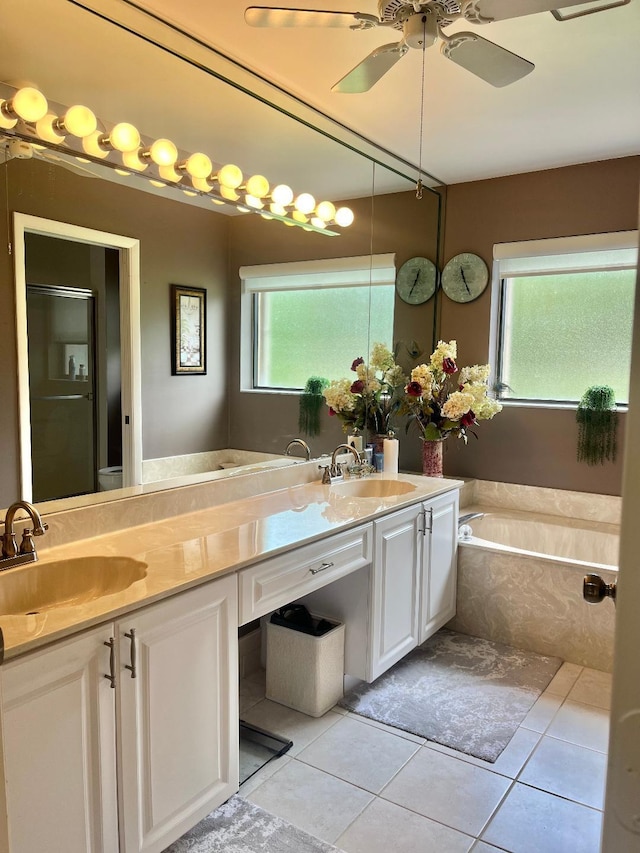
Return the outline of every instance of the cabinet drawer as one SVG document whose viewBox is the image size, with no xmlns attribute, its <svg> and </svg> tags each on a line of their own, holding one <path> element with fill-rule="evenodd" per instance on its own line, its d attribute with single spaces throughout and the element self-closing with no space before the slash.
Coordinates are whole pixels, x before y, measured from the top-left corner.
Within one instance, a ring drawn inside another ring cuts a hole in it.
<svg viewBox="0 0 640 853">
<path fill-rule="evenodd" d="M 239 583 L 239 623 L 244 624 L 276 609 L 328 584 L 334 580 L 369 564 L 372 558 L 372 525 L 365 526 L 316 542 L 242 570 L 238 573 Z"/>
</svg>

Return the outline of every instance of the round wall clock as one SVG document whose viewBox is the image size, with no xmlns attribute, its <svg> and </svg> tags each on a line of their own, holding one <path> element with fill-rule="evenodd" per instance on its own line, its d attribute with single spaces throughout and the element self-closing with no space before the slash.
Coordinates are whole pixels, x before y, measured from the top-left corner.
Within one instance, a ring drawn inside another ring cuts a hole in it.
<svg viewBox="0 0 640 853">
<path fill-rule="evenodd" d="M 464 303 L 472 301 L 482 294 L 486 287 L 489 279 L 489 271 L 483 259 L 473 253 L 461 253 L 450 259 L 444 268 L 442 274 L 442 288 L 445 294 L 455 302 Z"/>
<path fill-rule="evenodd" d="M 421 257 L 415 257 L 408 260 L 401 266 L 396 275 L 396 289 L 400 298 L 407 303 L 413 305 L 422 304 L 431 298 L 435 293 L 437 281 L 437 271 L 435 266 L 429 259 Z"/>
</svg>

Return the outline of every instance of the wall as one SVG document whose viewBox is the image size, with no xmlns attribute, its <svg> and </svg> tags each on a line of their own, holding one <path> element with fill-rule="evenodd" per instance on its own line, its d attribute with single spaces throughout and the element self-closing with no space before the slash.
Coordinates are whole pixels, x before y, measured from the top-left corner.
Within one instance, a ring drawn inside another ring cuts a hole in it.
<svg viewBox="0 0 640 853">
<path fill-rule="evenodd" d="M 463 250 L 482 256 L 490 268 L 494 243 L 634 229 L 638 227 L 637 210 L 640 173 L 640 157 L 632 157 L 448 186 L 447 193 L 444 245 L 444 262 Z M 450 475 L 617 495 L 621 493 L 625 414 L 619 416 L 619 452 L 616 462 L 594 467 L 576 461 L 577 430 L 574 411 L 512 407 L 478 426 L 479 443 L 472 436 L 466 448 L 460 440 L 446 443 L 445 472 Z M 481 297 L 469 305 L 458 305 L 445 298 L 442 302 L 440 336 L 444 340 L 457 339 L 460 364 L 482 363 L 488 361 L 490 303 L 490 287 Z M 558 370 L 562 369 L 562 353 L 558 352 Z"/>
<path fill-rule="evenodd" d="M 239 373 L 240 281 L 236 273 L 240 266 L 335 257 L 344 257 L 395 252 L 397 268 L 410 257 L 425 256 L 438 263 L 438 222 L 440 199 L 438 194 L 425 191 L 423 199 L 417 201 L 413 187 L 409 191 L 341 202 L 354 209 L 355 221 L 339 238 L 329 238 L 292 228 L 288 229 L 286 242 L 278 239 L 279 224 L 252 217 L 235 218 L 231 223 L 229 264 L 231 288 L 230 343 L 230 432 L 235 447 L 281 453 L 290 439 L 298 435 L 298 396 L 293 394 L 266 394 L 239 391 Z M 394 318 L 394 341 L 419 340 L 426 349 L 431 345 L 434 327 L 435 298 L 420 306 L 409 306 L 396 297 Z M 327 411 L 321 422 L 321 434 L 309 441 L 314 456 L 330 451 L 346 438 L 337 418 L 330 418 Z M 416 470 L 420 468 L 420 444 L 416 438 L 401 441 L 401 468 Z M 344 351 L 344 376 L 348 376 L 353 359 L 366 353 L 353 352 L 347 344 Z M 332 322 L 330 317 L 318 317 L 319 324 Z M 366 322 L 366 318 L 354 318 L 354 322 Z M 318 365 L 317 373 L 322 376 L 322 368 Z"/>
<path fill-rule="evenodd" d="M 227 346 L 227 266 L 228 218 L 220 214 L 97 179 L 81 177 L 66 170 L 35 161 L 12 160 L 0 172 L 0 195 L 4 199 L 8 180 L 8 209 L 136 238 L 141 240 L 141 273 L 143 456 L 148 458 L 207 450 L 226 445 L 228 420 L 224 365 Z M 17 443 L 18 439 L 14 287 L 12 259 L 6 250 L 0 253 L 0 351 L 0 400 L 0 434 L 4 447 L 10 449 L 0 468 L 0 506 L 6 506 L 19 495 Z M 170 343 L 170 282 L 207 288 L 208 296 L 207 350 L 209 369 L 207 376 L 171 376 Z M 4 245 L 10 241 L 10 223 L 4 203 L 0 212 L 0 233 L 5 234 Z"/>
</svg>

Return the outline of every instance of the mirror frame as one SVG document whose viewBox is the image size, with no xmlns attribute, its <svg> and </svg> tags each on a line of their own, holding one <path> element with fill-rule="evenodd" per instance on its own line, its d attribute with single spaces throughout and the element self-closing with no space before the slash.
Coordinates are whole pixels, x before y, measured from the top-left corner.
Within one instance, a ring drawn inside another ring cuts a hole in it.
<svg viewBox="0 0 640 853">
<path fill-rule="evenodd" d="M 20 479 L 21 499 L 32 501 L 31 418 L 29 391 L 28 343 L 27 325 L 26 234 L 35 234 L 119 250 L 121 365 L 122 433 L 123 487 L 137 485 L 142 482 L 141 336 L 140 327 L 140 242 L 136 239 L 17 212 L 13 214 L 15 302 L 18 361 L 18 401 L 20 460 Z"/>
</svg>

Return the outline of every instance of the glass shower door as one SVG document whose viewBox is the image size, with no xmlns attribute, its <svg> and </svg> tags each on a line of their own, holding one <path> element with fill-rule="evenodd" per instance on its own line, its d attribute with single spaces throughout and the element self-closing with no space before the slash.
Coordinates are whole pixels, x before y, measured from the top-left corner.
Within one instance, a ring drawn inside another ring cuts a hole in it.
<svg viewBox="0 0 640 853">
<path fill-rule="evenodd" d="M 33 488 L 33 500 L 37 502 L 95 492 L 97 485 L 97 437 L 95 395 L 95 300 L 91 291 L 76 288 L 41 286 L 30 284 L 27 288 L 27 316 Z"/>
</svg>

